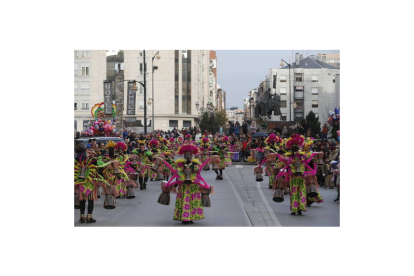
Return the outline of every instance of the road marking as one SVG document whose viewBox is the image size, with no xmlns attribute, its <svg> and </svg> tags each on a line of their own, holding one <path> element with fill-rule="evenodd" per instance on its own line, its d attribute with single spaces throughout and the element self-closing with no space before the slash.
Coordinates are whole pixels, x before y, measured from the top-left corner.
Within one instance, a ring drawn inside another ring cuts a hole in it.
<svg viewBox="0 0 414 276">
<path fill-rule="evenodd" d="M 266 198 L 263 193 L 261 188 L 260 187 L 260 182 L 256 182 L 256 185 L 263 202 L 266 208 L 269 213 L 272 220 L 275 224 L 277 226 L 282 227 L 281 223 L 279 221 L 273 211 Z"/>
<path fill-rule="evenodd" d="M 245 207 L 243 202 L 239 194 L 235 188 L 234 184 L 231 179 L 227 174 L 225 170 L 223 170 L 223 172 L 227 177 L 230 183 L 234 193 L 235 194 L 238 201 L 240 205 L 244 208 L 245 212 L 243 212 L 245 217 L 246 222 L 252 226 L 254 226 L 253 225 L 247 213 L 246 207 Z"/>
</svg>

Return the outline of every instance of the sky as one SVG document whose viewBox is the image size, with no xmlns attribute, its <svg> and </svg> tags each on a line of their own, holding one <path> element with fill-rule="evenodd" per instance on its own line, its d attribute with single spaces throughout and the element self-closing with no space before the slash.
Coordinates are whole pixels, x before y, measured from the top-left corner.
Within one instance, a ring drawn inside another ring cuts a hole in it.
<svg viewBox="0 0 414 276">
<path fill-rule="evenodd" d="M 217 82 L 226 93 L 226 108 L 234 107 L 243 108 L 243 99 L 248 97 L 248 92 L 253 89 L 258 87 L 260 82 L 265 80 L 266 75 L 269 75 L 269 68 L 280 68 L 281 59 L 291 62 L 295 53 L 299 53 L 306 57 L 310 55 L 316 55 L 319 53 L 339 53 L 339 50 L 216 50 L 217 58 Z"/>
</svg>

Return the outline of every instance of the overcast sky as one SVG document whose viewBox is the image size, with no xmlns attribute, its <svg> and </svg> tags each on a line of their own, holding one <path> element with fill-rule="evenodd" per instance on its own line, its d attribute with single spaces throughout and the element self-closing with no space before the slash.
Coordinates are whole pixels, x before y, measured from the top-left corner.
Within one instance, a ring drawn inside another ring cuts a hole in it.
<svg viewBox="0 0 414 276">
<path fill-rule="evenodd" d="M 280 68 L 281 57 L 288 62 L 292 62 L 292 50 L 216 50 L 217 54 L 217 61 L 218 83 L 226 93 L 226 107 L 229 108 L 235 106 L 239 108 L 243 108 L 243 99 L 248 97 L 248 93 L 250 90 L 258 87 L 260 82 L 265 80 L 265 76 L 269 73 L 269 68 Z M 293 55 L 299 53 L 306 57 L 310 55 L 316 55 L 319 53 L 339 53 L 339 50 L 293 50 Z"/>
</svg>

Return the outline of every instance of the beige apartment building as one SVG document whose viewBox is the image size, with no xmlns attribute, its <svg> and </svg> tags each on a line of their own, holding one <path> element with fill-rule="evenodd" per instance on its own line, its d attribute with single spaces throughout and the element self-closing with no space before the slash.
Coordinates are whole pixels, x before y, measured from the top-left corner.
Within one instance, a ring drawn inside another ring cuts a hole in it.
<svg viewBox="0 0 414 276">
<path fill-rule="evenodd" d="M 217 85 L 217 59 L 214 51 L 206 50 L 145 50 L 146 68 L 146 93 L 147 121 L 147 131 L 151 131 L 153 128 L 165 130 L 176 128 L 191 127 L 195 125 L 201 112 L 218 107 L 218 103 L 223 104 L 223 100 L 219 101 Z M 121 90 L 117 86 L 117 93 L 123 90 L 122 98 L 118 97 L 112 87 L 112 101 L 120 107 L 124 107 L 123 113 L 116 116 L 119 123 L 122 118 L 123 126 L 139 132 L 144 130 L 144 90 L 143 86 L 144 78 L 144 50 L 117 50 L 113 51 L 99 50 L 75 50 L 75 130 L 82 132 L 93 119 L 90 110 L 93 105 L 104 101 L 103 83 L 106 81 L 113 82 L 116 76 L 118 82 L 122 78 L 124 84 Z M 138 81 L 138 89 L 135 94 L 135 115 L 127 115 L 127 101 L 128 83 L 132 81 Z"/>
</svg>

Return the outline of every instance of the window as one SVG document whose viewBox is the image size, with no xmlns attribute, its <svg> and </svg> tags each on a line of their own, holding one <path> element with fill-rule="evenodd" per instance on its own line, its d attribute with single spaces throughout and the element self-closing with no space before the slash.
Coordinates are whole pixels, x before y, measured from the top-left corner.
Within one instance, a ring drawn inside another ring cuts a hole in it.
<svg viewBox="0 0 414 276">
<path fill-rule="evenodd" d="M 280 82 L 286 82 L 286 75 L 281 75 L 280 78 Z"/>
<path fill-rule="evenodd" d="M 318 82 L 318 76 L 317 75 L 313 75 L 312 78 L 312 82 Z"/>
<path fill-rule="evenodd" d="M 78 68 L 78 63 L 75 62 L 74 65 L 74 75 L 77 76 Z"/>
<path fill-rule="evenodd" d="M 143 63 L 140 63 L 140 75 L 143 75 Z"/>
<path fill-rule="evenodd" d="M 302 82 L 303 80 L 303 76 L 302 78 L 303 74 L 295 74 L 295 81 L 298 82 Z"/>
<path fill-rule="evenodd" d="M 318 108 L 318 100 L 312 100 L 312 108 Z"/>
<path fill-rule="evenodd" d="M 174 128 L 174 127 L 178 128 L 178 120 L 169 120 L 169 126 L 170 128 Z"/>
<path fill-rule="evenodd" d="M 280 103 L 280 107 L 282 108 L 286 108 L 286 100 L 281 100 Z"/>
<path fill-rule="evenodd" d="M 286 113 L 282 113 L 281 118 L 283 121 L 286 121 Z"/>
<path fill-rule="evenodd" d="M 75 101 L 74 106 L 74 110 L 77 110 L 77 103 Z"/>
<path fill-rule="evenodd" d="M 188 121 L 184 120 L 183 123 L 183 127 L 191 127 L 191 121 Z"/>
<path fill-rule="evenodd" d="M 89 89 L 90 87 L 90 83 L 85 81 L 82 81 L 81 84 L 81 89 Z"/>
<path fill-rule="evenodd" d="M 144 101 L 142 100 L 143 101 L 138 101 L 138 109 L 143 110 L 144 110 Z"/>
<path fill-rule="evenodd" d="M 311 88 L 312 94 L 313 95 L 318 95 L 318 88 L 313 88 L 315 87 Z"/>
<path fill-rule="evenodd" d="M 82 110 L 89 110 L 89 103 L 82 103 Z"/>
<path fill-rule="evenodd" d="M 287 89 L 288 88 L 280 88 L 279 90 L 281 95 L 286 95 L 287 91 L 286 93 Z"/>
<path fill-rule="evenodd" d="M 335 83 L 335 77 L 333 80 L 333 83 Z"/>
<path fill-rule="evenodd" d="M 304 87 L 302 86 L 295 86 L 295 92 L 298 91 L 303 91 L 304 89 Z"/>
<path fill-rule="evenodd" d="M 303 107 L 303 101 L 296 101 L 296 106 L 299 107 Z"/>
<path fill-rule="evenodd" d="M 84 50 L 82 50 L 82 57 L 86 57 L 86 51 Z"/>
<path fill-rule="evenodd" d="M 82 76 L 89 76 L 89 67 L 82 67 Z"/>
</svg>

